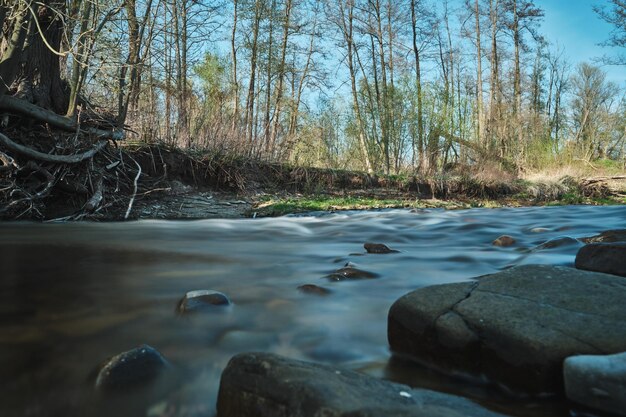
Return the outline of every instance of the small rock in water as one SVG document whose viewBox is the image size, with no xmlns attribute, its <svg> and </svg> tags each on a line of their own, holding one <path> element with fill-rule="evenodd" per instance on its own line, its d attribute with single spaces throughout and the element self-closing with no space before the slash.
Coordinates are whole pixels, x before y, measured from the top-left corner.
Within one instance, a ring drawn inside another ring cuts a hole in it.
<svg viewBox="0 0 626 417">
<path fill-rule="evenodd" d="M 581 248 L 576 255 L 575 264 L 576 268 L 586 270 L 611 274 L 626 277 L 626 242 L 618 243 L 595 243 L 589 244 Z"/>
<path fill-rule="evenodd" d="M 185 296 L 180 301 L 177 308 L 177 311 L 182 314 L 194 312 L 203 309 L 214 306 L 229 306 L 231 303 L 227 296 L 221 292 L 210 290 L 196 290 L 187 292 Z"/>
<path fill-rule="evenodd" d="M 581 243 L 575 238 L 565 236 L 567 237 L 561 237 L 549 240 L 542 244 L 537 247 L 537 249 L 551 249 L 564 246 L 573 245 L 577 245 Z"/>
<path fill-rule="evenodd" d="M 531 228 L 530 231 L 532 233 L 545 233 L 550 231 L 550 229 L 542 227 Z"/>
<path fill-rule="evenodd" d="M 516 240 L 512 237 L 508 235 L 503 235 L 495 239 L 492 243 L 492 245 L 497 246 L 503 247 L 507 247 L 512 245 L 516 243 Z"/>
<path fill-rule="evenodd" d="M 337 270 L 331 274 L 327 276 L 328 279 L 334 281 L 354 280 L 367 279 L 373 279 L 378 277 L 377 274 L 355 268 L 351 266 L 347 266 Z"/>
<path fill-rule="evenodd" d="M 139 383 L 149 381 L 156 377 L 159 373 L 167 364 L 165 358 L 155 349 L 145 344 L 117 355 L 108 360 L 100 370 L 97 376 L 95 384 L 96 389 L 107 390 L 123 389 Z"/>
<path fill-rule="evenodd" d="M 622 242 L 626 242 L 626 229 L 620 229 L 618 230 L 611 230 L 605 231 L 597 235 L 579 239 L 585 243 L 607 243 Z"/>
<path fill-rule="evenodd" d="M 329 295 L 331 292 L 329 289 L 315 285 L 311 284 L 306 284 L 298 287 L 296 288 L 301 292 L 309 294 L 313 294 L 323 296 Z"/>
<path fill-rule="evenodd" d="M 626 352 L 612 355 L 581 355 L 568 357 L 564 362 L 564 378 L 566 395 L 570 400 L 589 407 L 623 416 L 626 416 Z"/>
<path fill-rule="evenodd" d="M 364 247 L 367 252 L 367 253 L 374 254 L 379 254 L 398 253 L 399 251 L 391 249 L 387 246 L 385 244 L 379 243 L 371 243 L 369 242 L 364 244 Z"/>
</svg>

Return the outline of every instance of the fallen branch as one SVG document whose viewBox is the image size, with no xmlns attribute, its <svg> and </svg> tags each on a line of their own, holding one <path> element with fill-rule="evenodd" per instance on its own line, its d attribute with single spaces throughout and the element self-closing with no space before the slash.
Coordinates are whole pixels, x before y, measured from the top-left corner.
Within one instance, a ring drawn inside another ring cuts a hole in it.
<svg viewBox="0 0 626 417">
<path fill-rule="evenodd" d="M 607 181 L 614 180 L 621 180 L 626 179 L 626 175 L 619 175 L 617 176 L 611 176 L 599 177 L 587 178 L 583 180 L 583 183 L 589 185 L 594 183 Z"/>
<path fill-rule="evenodd" d="M 90 199 L 85 203 L 84 210 L 87 212 L 93 212 L 100 204 L 103 199 L 104 190 L 103 179 L 102 177 L 99 177 L 96 183 L 94 193 Z"/>
<path fill-rule="evenodd" d="M 78 163 L 91 158 L 100 151 L 107 145 L 107 141 L 100 141 L 91 149 L 82 153 L 69 155 L 60 155 L 46 154 L 32 149 L 23 145 L 18 144 L 14 142 L 2 133 L 0 133 L 0 144 L 11 150 L 22 154 L 33 159 L 47 162 L 56 163 L 71 164 Z"/>
<path fill-rule="evenodd" d="M 137 194 L 138 184 L 138 180 L 142 172 L 141 166 L 138 162 L 131 158 L 135 163 L 138 169 L 137 174 L 135 177 L 134 182 L 133 194 L 129 202 L 129 204 L 126 212 L 124 217 L 125 221 L 129 216 L 135 199 Z"/>
<path fill-rule="evenodd" d="M 110 130 L 95 128 L 88 128 L 80 129 L 76 121 L 68 117 L 62 116 L 21 99 L 6 95 L 0 96 L 0 111 L 4 111 L 18 113 L 51 125 L 69 132 L 81 132 L 92 135 L 102 139 L 111 139 L 117 141 L 125 139 L 125 134 L 123 130 Z"/>
<path fill-rule="evenodd" d="M 11 167 L 18 169 L 19 169 L 19 167 L 16 163 L 14 159 L 8 155 L 0 151 L 0 162 L 2 163 L 0 166 L 0 172 L 11 169 Z"/>
</svg>

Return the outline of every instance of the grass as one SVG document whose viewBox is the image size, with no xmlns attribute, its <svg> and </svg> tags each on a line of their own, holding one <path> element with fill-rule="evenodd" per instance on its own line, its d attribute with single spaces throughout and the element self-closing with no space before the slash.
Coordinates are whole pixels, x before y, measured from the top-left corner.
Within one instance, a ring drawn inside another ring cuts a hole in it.
<svg viewBox="0 0 626 417">
<path fill-rule="evenodd" d="M 277 216 L 296 213 L 323 211 L 330 212 L 348 210 L 370 210 L 396 208 L 411 208 L 415 209 L 424 208 L 463 209 L 482 207 L 494 208 L 503 206 L 502 204 L 491 200 L 473 200 L 469 201 L 426 199 L 386 199 L 348 196 L 344 197 L 318 195 L 316 196 L 303 196 L 283 198 L 267 198 L 253 208 L 249 214 L 260 217 Z"/>
</svg>

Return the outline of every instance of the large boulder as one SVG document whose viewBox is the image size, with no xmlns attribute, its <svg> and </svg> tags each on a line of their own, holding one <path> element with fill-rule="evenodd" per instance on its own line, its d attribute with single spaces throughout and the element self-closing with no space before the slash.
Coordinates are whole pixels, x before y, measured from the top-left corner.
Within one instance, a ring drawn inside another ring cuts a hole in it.
<svg viewBox="0 0 626 417">
<path fill-rule="evenodd" d="M 225 417 L 430 417 L 492 417 L 501 416 L 463 398 L 422 389 L 412 389 L 405 385 L 393 383 L 362 374 L 329 366 L 298 361 L 266 353 L 247 353 L 233 357 L 222 374 L 217 405 L 218 417 Z"/>
<path fill-rule="evenodd" d="M 626 242 L 616 243 L 595 243 L 589 244 L 581 248 L 576 255 L 575 264 L 576 268 L 581 269 L 612 274 L 626 277 Z"/>
<path fill-rule="evenodd" d="M 475 375 L 484 375 L 501 384 L 530 393 L 563 392 L 562 362 L 566 357 L 579 354 L 609 354 L 626 350 L 626 282 L 621 278 L 611 275 L 577 270 L 572 268 L 530 265 L 513 268 L 479 278 L 475 281 L 426 287 L 407 294 L 393 304 L 388 315 L 388 338 L 392 351 L 451 372 L 468 372 Z"/>
<path fill-rule="evenodd" d="M 626 353 L 611 355 L 580 355 L 567 358 L 564 363 L 564 375 L 566 396 L 571 400 L 590 407 L 622 416 L 626 416 Z"/>
</svg>

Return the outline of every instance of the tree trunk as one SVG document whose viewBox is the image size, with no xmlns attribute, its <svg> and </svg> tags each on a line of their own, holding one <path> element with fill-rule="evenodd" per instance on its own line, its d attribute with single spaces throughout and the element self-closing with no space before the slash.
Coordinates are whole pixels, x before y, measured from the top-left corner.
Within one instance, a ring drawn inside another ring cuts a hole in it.
<svg viewBox="0 0 626 417">
<path fill-rule="evenodd" d="M 484 145 L 484 125 L 483 92 L 482 69 L 482 61 L 481 38 L 480 15 L 479 0 L 475 0 L 475 23 L 476 37 L 477 59 L 477 106 L 478 138 L 479 144 Z"/>
<path fill-rule="evenodd" d="M 64 27 L 61 17 L 65 12 L 66 4 L 65 0 L 48 0 L 31 6 L 30 11 L 20 3 L 17 7 L 18 14 L 15 21 L 14 25 L 13 38 L 17 43 L 3 42 L 1 51 L 0 74 L 4 83 L 9 85 L 8 92 L 40 107 L 51 110 L 57 113 L 65 113 L 68 106 L 69 90 L 61 78 L 60 65 L 60 57 L 62 53 L 60 49 Z M 5 87 L 1 87 L 2 91 L 6 92 Z M 37 17 L 34 21 L 32 14 Z M 22 29 L 27 26 L 27 30 Z"/>
<path fill-rule="evenodd" d="M 425 150 L 424 129 L 423 112 L 422 89 L 421 75 L 420 52 L 417 43 L 417 23 L 416 0 L 411 0 L 412 39 L 412 43 L 415 62 L 415 76 L 417 100 L 417 118 L 418 140 L 419 155 L 418 164 L 418 169 L 422 171 L 425 167 Z M 415 144 L 413 150 L 415 153 Z"/>
</svg>

